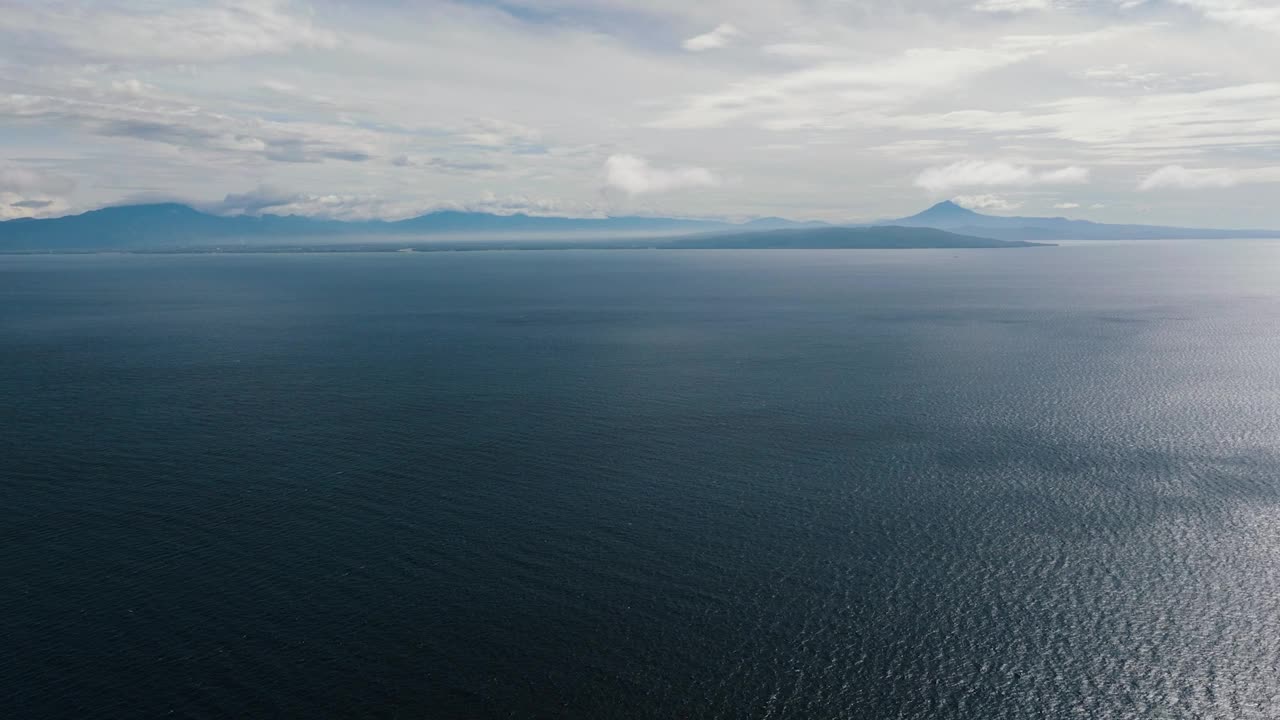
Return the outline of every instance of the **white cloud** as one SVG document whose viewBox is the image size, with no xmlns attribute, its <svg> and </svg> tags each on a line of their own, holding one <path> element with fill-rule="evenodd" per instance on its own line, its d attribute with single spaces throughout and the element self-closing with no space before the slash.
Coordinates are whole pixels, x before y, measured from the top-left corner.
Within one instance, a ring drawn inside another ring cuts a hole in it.
<svg viewBox="0 0 1280 720">
<path fill-rule="evenodd" d="M 878 127 L 908 127 L 920 132 L 1015 137 L 1022 143 L 1033 143 L 1057 153 L 1072 151 L 1089 164 L 1150 165 L 1154 163 L 1179 164 L 1196 155 L 1231 150 L 1233 163 L 1255 151 L 1280 143 L 1280 83 L 1269 82 L 1221 87 L 1203 91 L 1108 96 L 1092 95 L 1067 97 L 1007 111 L 971 110 L 930 114 L 878 116 L 874 121 Z"/>
<path fill-rule="evenodd" d="M 1061 202 L 1052 206 L 1056 209 L 1075 209 L 1080 207 L 1080 203 L 1070 202 Z"/>
<path fill-rule="evenodd" d="M 1137 68 L 1127 63 L 1120 63 L 1105 67 L 1092 67 L 1076 73 L 1076 76 L 1103 86 L 1125 90 L 1141 89 L 1146 90 L 1169 89 L 1198 86 L 1206 86 L 1217 78 L 1217 73 L 1200 70 L 1188 72 L 1172 73 Z"/>
<path fill-rule="evenodd" d="M 1137 188 L 1144 191 L 1164 188 L 1198 189 L 1217 188 L 1228 188 L 1243 184 L 1276 183 L 1280 182 L 1280 167 L 1244 169 L 1216 168 L 1187 168 L 1180 165 L 1169 165 L 1158 169 L 1143 178 Z"/>
<path fill-rule="evenodd" d="M 72 179 L 36 169 L 5 163 L 0 165 L 0 190 L 15 193 L 24 193 L 53 194 L 58 195 L 65 194 L 74 189 L 75 183 Z"/>
<path fill-rule="evenodd" d="M 718 26 L 706 33 L 689 38 L 682 43 L 683 48 L 692 52 L 698 52 L 715 49 L 723 48 L 742 34 L 734 25 L 725 23 Z"/>
<path fill-rule="evenodd" d="M 466 125 L 456 130 L 460 141 L 465 144 L 486 147 L 519 146 L 532 146 L 540 141 L 540 133 L 532 128 L 513 122 L 490 118 L 470 119 Z"/>
<path fill-rule="evenodd" d="M 66 198 L 76 187 L 75 181 L 68 177 L 38 169 L 0 162 L 0 220 L 29 217 L 42 217 L 64 213 L 68 206 Z"/>
<path fill-rule="evenodd" d="M 973 6 L 974 11 L 992 13 L 1018 13 L 1032 11 L 1046 10 L 1052 7 L 1049 0 L 982 0 Z"/>
<path fill-rule="evenodd" d="M 35 218 L 55 216 L 66 214 L 69 205 L 63 198 L 33 198 L 27 195 L 0 190 L 0 221 L 21 218 Z"/>
<path fill-rule="evenodd" d="M 1206 17 L 1215 21 L 1244 28 L 1257 29 L 1274 32 L 1280 32 L 1280 6 L 1273 1 L 1243 0 L 1170 0 L 1175 4 L 1188 7 L 1201 13 Z"/>
<path fill-rule="evenodd" d="M 159 2 L 84 3 L 67 0 L 45 0 L 35 3 L 7 4 L 0 16 L 0 31 L 22 33 L 52 45 L 70 56 L 61 59 L 135 62 L 160 60 L 201 63 L 254 55 L 283 53 L 295 48 L 332 47 L 338 43 L 337 33 L 315 27 L 311 19 L 280 0 L 222 0 L 202 5 Z"/>
<path fill-rule="evenodd" d="M 1012 201 L 1002 196 L 991 194 L 980 194 L 976 195 L 965 195 L 955 196 L 952 200 L 963 207 L 975 210 L 988 210 L 1007 211 L 1016 209 L 1022 206 L 1022 203 Z"/>
<path fill-rule="evenodd" d="M 633 155 L 617 154 L 609 157 L 605 164 L 606 185 L 632 195 L 666 192 L 679 189 L 713 186 L 719 184 L 718 178 L 709 170 L 699 167 L 685 167 L 666 169 L 652 167 L 647 160 Z"/>
<path fill-rule="evenodd" d="M 258 215 L 265 211 L 288 206 L 302 201 L 307 197 L 299 193 L 292 193 L 279 188 L 264 185 L 248 192 L 227 194 L 221 202 L 203 204 L 202 209 L 213 213 L 227 215 Z"/>
<path fill-rule="evenodd" d="M 997 186 L 1014 187 L 1038 185 L 1079 184 L 1087 182 L 1089 178 L 1089 171 L 1083 167 L 1072 166 L 1046 171 L 1037 171 L 1028 166 L 999 162 L 968 160 L 929 168 L 920 173 L 915 180 L 916 186 L 932 191 L 942 191 L 959 187 L 978 187 Z"/>
<path fill-rule="evenodd" d="M 521 195 L 499 195 L 487 190 L 468 200 L 429 203 L 391 198 L 375 193 L 329 193 L 293 192 L 270 185 L 262 185 L 246 192 L 229 193 L 221 201 L 201 202 L 168 195 L 137 197 L 134 201 L 168 201 L 189 203 L 207 212 L 223 215 L 300 215 L 319 218 L 343 220 L 401 219 L 442 210 L 491 213 L 505 215 L 520 213 L 539 215 L 589 217 L 602 216 L 600 209 L 593 204 Z"/>
<path fill-rule="evenodd" d="M 1141 190 L 1149 190 L 1167 187 L 1187 188 L 1230 187 L 1237 184 L 1238 180 L 1232 171 L 1220 169 L 1191 170 L 1179 165 L 1169 165 L 1156 170 L 1142 179 L 1137 187 Z"/>
<path fill-rule="evenodd" d="M 400 219 L 420 215 L 425 210 L 421 203 L 408 203 L 372 193 L 325 193 L 291 192 L 281 188 L 264 185 L 248 192 L 227 194 L 222 201 L 207 203 L 191 202 L 205 211 L 224 215 L 300 215 L 326 219 L 345 220 Z"/>
<path fill-rule="evenodd" d="M 536 197 L 524 194 L 501 195 L 488 191 L 481 194 L 479 198 L 460 202 L 454 202 L 436 206 L 431 209 L 451 209 L 507 215 L 517 213 L 540 216 L 602 217 L 605 213 L 593 203 L 570 201 L 556 198 Z"/>
<path fill-rule="evenodd" d="M 1124 30 L 1106 29 L 1082 33 L 1051 35 L 1003 35 L 981 47 L 909 47 L 905 50 L 868 57 L 842 46 L 829 48 L 829 57 L 811 56 L 816 63 L 798 70 L 742 78 L 717 91 L 689 95 L 678 100 L 675 107 L 652 123 L 654 127 L 678 129 L 716 128 L 744 122 L 775 131 L 818 129 L 834 130 L 864 124 L 880 112 L 943 93 L 953 92 L 983 74 L 1016 65 L 1055 49 L 1084 45 L 1123 34 Z"/>
<path fill-rule="evenodd" d="M 1088 169 L 1076 165 L 1041 173 L 1035 176 L 1035 184 L 1083 184 L 1089 181 L 1090 173 Z"/>
<path fill-rule="evenodd" d="M 483 159 L 469 159 L 465 157 L 444 157 L 438 156 L 418 157 L 402 154 L 391 159 L 391 163 L 394 167 L 427 169 L 440 172 L 463 174 L 500 172 L 506 168 L 502 163 Z"/>
<path fill-rule="evenodd" d="M 762 48 L 765 53 L 782 57 L 805 59 L 826 59 L 837 58 L 847 53 L 844 49 L 821 44 L 809 43 L 776 43 L 767 45 Z"/>
<path fill-rule="evenodd" d="M 65 96 L 0 94 L 0 117 L 29 124 L 46 123 L 76 126 L 102 137 L 127 139 L 162 144 L 185 150 L 197 150 L 222 154 L 247 154 L 274 161 L 291 162 L 318 162 L 326 160 L 365 161 L 376 152 L 377 139 L 374 133 L 355 128 L 304 122 L 286 122 L 256 118 L 239 118 L 189 105 L 156 99 L 119 101 L 89 100 Z"/>
</svg>

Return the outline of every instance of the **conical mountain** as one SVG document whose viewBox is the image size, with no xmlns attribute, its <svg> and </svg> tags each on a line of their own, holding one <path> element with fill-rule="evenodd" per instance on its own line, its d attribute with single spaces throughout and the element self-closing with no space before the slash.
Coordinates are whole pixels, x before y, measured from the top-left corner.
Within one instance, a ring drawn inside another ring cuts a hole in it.
<svg viewBox="0 0 1280 720">
<path fill-rule="evenodd" d="M 935 227 L 940 226 L 954 226 L 974 224 L 980 224 L 985 217 L 973 211 L 959 205 L 950 200 L 946 200 L 938 203 L 921 212 L 894 222 L 903 225 L 919 225 Z"/>
</svg>

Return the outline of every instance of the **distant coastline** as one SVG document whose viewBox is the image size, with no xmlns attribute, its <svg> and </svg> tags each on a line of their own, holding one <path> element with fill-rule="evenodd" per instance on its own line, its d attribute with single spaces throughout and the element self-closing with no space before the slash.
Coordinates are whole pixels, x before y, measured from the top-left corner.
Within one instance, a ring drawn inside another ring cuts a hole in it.
<svg viewBox="0 0 1280 720">
<path fill-rule="evenodd" d="M 1007 241 L 963 235 L 929 228 L 877 226 L 864 228 L 826 228 L 768 231 L 748 233 L 716 233 L 669 237 L 573 239 L 500 239 L 436 240 L 408 243 L 383 240 L 375 242 L 316 242 L 261 244 L 174 245 L 115 249 L 24 249 L 0 250 L 0 254 L 14 255 L 169 254 L 360 253 L 394 253 L 589 250 L 774 250 L 945 249 L 978 249 L 1047 247 L 1051 244 L 1020 241 Z"/>
<path fill-rule="evenodd" d="M 1280 231 L 1204 229 L 1141 225 L 1115 225 L 1063 218 L 1021 217 L 984 215 L 945 200 L 916 215 L 867 224 L 837 225 L 772 217 L 737 223 L 716 220 L 635 216 L 581 218 L 443 211 L 395 221 L 373 220 L 346 221 L 289 215 L 214 215 L 177 203 L 119 206 L 50 219 L 22 219 L 0 222 L 0 253 L 96 252 L 105 251 L 152 252 L 361 252 L 411 249 L 418 251 L 598 249 L 939 249 L 1035 247 L 1061 240 L 1095 240 L 1280 238 Z"/>
</svg>

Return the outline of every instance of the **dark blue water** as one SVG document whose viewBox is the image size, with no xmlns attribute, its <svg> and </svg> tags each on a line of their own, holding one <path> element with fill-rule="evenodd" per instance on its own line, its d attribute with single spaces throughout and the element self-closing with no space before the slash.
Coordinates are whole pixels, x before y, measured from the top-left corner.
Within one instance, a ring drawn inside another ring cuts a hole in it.
<svg viewBox="0 0 1280 720">
<path fill-rule="evenodd" d="M 1028 250 L 914 251 L 519 252 L 367 255 L 0 257 L 0 716 L 16 718 L 266 717 L 507 718 L 1274 718 L 1280 715 L 1280 243 L 1188 242 L 1079 245 Z"/>
</svg>

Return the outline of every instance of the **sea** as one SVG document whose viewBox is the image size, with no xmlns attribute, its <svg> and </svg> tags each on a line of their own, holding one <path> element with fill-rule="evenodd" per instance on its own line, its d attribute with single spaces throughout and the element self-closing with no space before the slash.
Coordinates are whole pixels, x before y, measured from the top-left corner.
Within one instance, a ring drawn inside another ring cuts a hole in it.
<svg viewBox="0 0 1280 720">
<path fill-rule="evenodd" d="M 1261 719 L 1280 718 L 1280 243 L 1261 241 L 1135 241 L 987 250 L 587 250 L 399 253 L 0 256 L 0 716 L 8 718 L 862 718 L 878 720 Z"/>
</svg>

